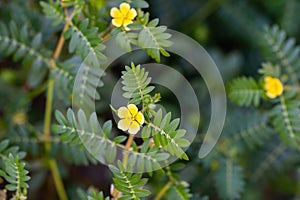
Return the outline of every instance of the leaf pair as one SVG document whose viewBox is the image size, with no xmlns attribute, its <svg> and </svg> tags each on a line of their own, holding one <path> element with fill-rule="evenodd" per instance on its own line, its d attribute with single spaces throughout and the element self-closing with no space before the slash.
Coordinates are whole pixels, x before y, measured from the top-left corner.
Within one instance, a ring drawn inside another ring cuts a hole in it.
<svg viewBox="0 0 300 200">
<path fill-rule="evenodd" d="M 147 184 L 148 179 L 144 178 L 142 178 L 142 174 L 138 173 L 133 175 L 132 173 L 126 172 L 127 171 L 121 162 L 119 160 L 118 164 L 118 168 L 112 165 L 108 166 L 112 172 L 114 176 L 113 181 L 114 181 L 114 185 L 118 190 L 118 191 L 122 192 L 122 196 L 117 199 L 122 200 L 138 200 L 142 197 L 150 196 L 151 192 L 145 189 L 141 188 Z"/>
<path fill-rule="evenodd" d="M 8 158 L 5 162 L 5 171 L 0 170 L 0 176 L 4 177 L 5 179 L 8 183 L 5 187 L 7 190 L 12 191 L 16 191 L 14 199 L 22 199 L 26 198 L 27 190 L 26 190 L 29 186 L 26 182 L 31 178 L 26 174 L 30 173 L 25 169 L 25 163 L 21 161 L 20 161 L 18 156 L 15 157 L 11 154 L 9 154 Z"/>
<path fill-rule="evenodd" d="M 160 109 L 156 114 L 154 118 L 153 123 L 151 121 L 148 125 L 143 128 L 142 133 L 142 137 L 145 138 L 150 137 L 150 135 L 152 135 L 154 142 L 157 147 L 161 147 L 165 150 L 171 154 L 176 156 L 181 159 L 188 160 L 188 157 L 182 148 L 187 147 L 191 144 L 190 143 L 187 139 L 182 138 L 185 136 L 186 132 L 184 129 L 177 129 L 179 125 L 180 120 L 179 119 L 175 119 L 171 121 L 171 113 L 169 113 L 165 116 L 163 118 L 162 114 L 162 110 Z"/>
<path fill-rule="evenodd" d="M 167 33 L 167 26 L 158 26 L 159 20 L 155 19 L 145 25 L 139 24 L 140 23 L 129 25 L 133 30 L 128 32 L 123 31 L 116 36 L 116 41 L 120 47 L 129 51 L 132 49 L 131 44 L 136 45 L 147 51 L 148 55 L 152 58 L 157 62 L 160 62 L 161 59 L 160 54 L 167 57 L 171 55 L 164 49 L 169 47 L 173 44 L 170 40 L 171 34 Z"/>
</svg>

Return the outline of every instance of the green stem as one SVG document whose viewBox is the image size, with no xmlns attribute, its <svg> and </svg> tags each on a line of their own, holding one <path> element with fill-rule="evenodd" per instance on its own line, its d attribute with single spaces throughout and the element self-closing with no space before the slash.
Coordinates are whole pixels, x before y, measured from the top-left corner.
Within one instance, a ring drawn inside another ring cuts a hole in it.
<svg viewBox="0 0 300 200">
<path fill-rule="evenodd" d="M 47 142 L 45 142 L 46 152 L 49 152 L 51 147 L 51 142 L 49 142 L 50 134 L 51 119 L 52 111 L 52 102 L 53 94 L 54 80 L 52 79 L 51 78 L 48 82 L 47 96 L 46 103 L 46 108 L 44 120 L 44 138 L 45 138 Z"/>
<path fill-rule="evenodd" d="M 52 111 L 53 91 L 54 87 L 54 79 L 49 79 L 48 84 L 47 96 L 46 101 L 46 108 L 44 122 L 44 136 L 46 140 L 45 144 L 45 148 L 48 155 L 51 149 L 50 132 L 51 121 Z M 65 190 L 61 176 L 60 176 L 58 167 L 56 162 L 55 159 L 51 158 L 48 157 L 49 166 L 53 176 L 55 186 L 60 200 L 68 200 Z M 65 8 L 66 16 L 66 23 L 62 32 L 55 50 L 51 62 L 50 70 L 55 69 L 56 64 L 54 59 L 58 59 L 60 55 L 65 41 L 64 37 L 64 33 L 68 30 L 70 23 L 70 21 L 68 13 L 66 9 Z"/>
<path fill-rule="evenodd" d="M 171 181 L 167 183 L 160 191 L 156 196 L 154 199 L 155 200 L 160 200 L 162 198 L 172 185 L 172 182 Z"/>
<path fill-rule="evenodd" d="M 47 87 L 47 82 L 45 82 L 33 90 L 28 92 L 26 96 L 27 98 L 31 100 L 32 99 L 33 99 L 38 96 L 42 93 L 44 92 Z"/>
<path fill-rule="evenodd" d="M 165 168 L 167 172 L 166 171 L 168 178 L 169 176 L 169 181 L 160 191 L 156 196 L 154 199 L 155 200 L 160 200 L 165 194 L 174 183 L 175 186 L 177 182 L 176 180 L 173 176 L 171 170 L 167 161 L 165 161 L 166 167 L 167 168 Z"/>
<path fill-rule="evenodd" d="M 171 170 L 167 161 L 165 161 L 167 173 L 167 175 L 169 178 L 170 182 L 174 183 L 172 184 L 177 184 L 177 180 L 174 178 Z"/>
<path fill-rule="evenodd" d="M 60 176 L 59 170 L 56 162 L 55 159 L 50 159 L 49 161 L 50 169 L 51 169 L 54 181 L 57 191 L 58 195 L 60 200 L 66 200 L 68 199 L 66 194 L 64 186 L 62 180 Z"/>
<path fill-rule="evenodd" d="M 157 195 L 154 200 L 160 200 L 165 194 L 168 190 L 173 184 L 175 185 L 177 184 L 177 180 L 173 177 L 171 170 L 169 166 L 169 163 L 166 161 L 165 160 L 166 167 L 165 167 L 167 175 L 169 179 L 169 181 L 161 190 Z"/>
<path fill-rule="evenodd" d="M 54 85 L 54 81 L 55 80 L 51 79 L 48 82 L 48 86 L 46 104 L 46 108 L 44 122 L 44 136 L 46 140 L 45 144 L 45 148 L 48 155 L 51 149 L 50 132 L 51 121 L 52 111 L 53 90 Z M 53 176 L 55 186 L 60 200 L 68 200 L 65 190 L 58 168 L 56 161 L 52 158 L 48 158 L 49 165 Z"/>
</svg>

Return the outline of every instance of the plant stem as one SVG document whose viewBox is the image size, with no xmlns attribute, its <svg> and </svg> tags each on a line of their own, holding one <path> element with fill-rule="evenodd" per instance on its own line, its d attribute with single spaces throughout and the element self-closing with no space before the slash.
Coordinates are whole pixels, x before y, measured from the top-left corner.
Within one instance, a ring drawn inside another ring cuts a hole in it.
<svg viewBox="0 0 300 200">
<path fill-rule="evenodd" d="M 160 191 L 156 196 L 154 199 L 155 200 L 160 200 L 162 198 L 172 185 L 172 182 L 171 181 L 167 183 Z"/>
<path fill-rule="evenodd" d="M 44 92 L 47 87 L 47 84 L 49 83 L 45 82 L 43 83 L 39 86 L 33 90 L 28 92 L 26 96 L 27 98 L 31 100 L 32 99 L 33 99 L 39 95 Z"/>
<path fill-rule="evenodd" d="M 161 190 L 157 195 L 154 200 L 160 200 L 165 194 L 172 185 L 172 184 L 176 185 L 177 183 L 176 179 L 173 176 L 170 168 L 167 161 L 165 161 L 166 167 L 167 173 L 166 171 L 168 178 L 169 176 L 169 181 Z"/>
<path fill-rule="evenodd" d="M 44 121 L 44 137 L 46 138 L 45 147 L 47 153 L 49 153 L 51 148 L 51 141 L 49 140 L 50 136 L 51 114 L 52 116 L 52 104 L 53 94 L 54 80 L 50 79 L 48 83 L 48 87 L 46 103 L 46 109 Z M 52 173 L 56 189 L 60 200 L 68 200 L 64 187 L 55 159 L 51 158 L 48 158 L 50 169 Z"/>
<path fill-rule="evenodd" d="M 170 182 L 174 183 L 175 185 L 177 181 L 176 180 L 173 176 L 170 168 L 167 162 L 168 161 L 165 161 L 166 165 L 167 174 L 169 178 Z"/>
<path fill-rule="evenodd" d="M 50 137 L 50 127 L 51 123 L 52 107 L 53 90 L 54 84 L 54 80 L 52 79 L 51 78 L 48 82 L 48 86 L 46 102 L 46 109 L 44 119 L 44 138 L 45 138 L 47 142 L 45 144 L 46 152 L 49 152 L 51 147 L 51 143 L 49 139 Z"/>
<path fill-rule="evenodd" d="M 111 31 L 113 27 L 111 23 L 104 31 L 100 33 L 100 36 L 103 41 L 107 40 L 110 36 L 110 31 Z"/>
<path fill-rule="evenodd" d="M 64 37 L 64 33 L 69 29 L 70 23 L 70 19 L 67 19 L 63 31 L 61 35 L 55 51 L 53 57 L 54 59 L 58 59 L 60 55 L 65 41 Z"/>
<path fill-rule="evenodd" d="M 52 111 L 53 90 L 54 86 L 54 79 L 49 79 L 48 84 L 47 96 L 46 101 L 46 108 L 44 120 L 44 136 L 46 140 L 45 145 L 46 152 L 49 153 L 51 148 L 51 141 L 49 140 L 50 136 L 50 130 Z M 48 158 L 49 165 L 53 176 L 55 186 L 60 200 L 68 200 L 65 190 L 59 171 L 56 161 L 52 158 Z M 66 23 L 62 32 L 55 50 L 51 62 L 50 70 L 54 69 L 56 64 L 55 63 L 55 59 L 58 59 L 61 53 L 65 40 L 63 34 L 68 30 L 69 26 L 69 20 L 70 22 L 68 15 L 66 15 L 67 17 Z"/>
<path fill-rule="evenodd" d="M 62 180 L 60 176 L 59 170 L 56 162 L 55 159 L 50 159 L 49 162 L 50 168 L 53 175 L 54 182 L 56 187 L 59 198 L 59 199 L 63 200 L 67 200 L 68 199 L 66 194 L 64 186 Z"/>
<path fill-rule="evenodd" d="M 135 135 L 131 134 L 130 135 L 125 146 L 125 150 L 123 160 L 123 164 L 126 168 L 128 160 L 128 155 L 127 151 L 129 151 L 131 145 L 134 138 L 134 136 Z"/>
<path fill-rule="evenodd" d="M 134 138 L 134 135 L 132 134 L 131 133 L 126 144 L 125 149 L 127 151 L 128 151 L 131 145 Z"/>
</svg>

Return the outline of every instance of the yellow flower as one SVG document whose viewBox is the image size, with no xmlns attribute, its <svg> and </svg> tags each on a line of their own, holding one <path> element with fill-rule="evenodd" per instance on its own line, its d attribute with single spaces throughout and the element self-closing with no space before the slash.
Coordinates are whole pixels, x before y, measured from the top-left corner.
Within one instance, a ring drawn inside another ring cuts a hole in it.
<svg viewBox="0 0 300 200">
<path fill-rule="evenodd" d="M 117 27 L 121 27 L 122 26 L 127 30 L 128 30 L 127 25 L 133 23 L 133 19 L 137 16 L 137 13 L 135 9 L 134 8 L 130 8 L 130 5 L 127 3 L 121 3 L 119 7 L 121 9 L 114 7 L 110 10 L 110 14 L 112 18 L 113 16 L 112 23 L 113 25 Z"/>
<path fill-rule="evenodd" d="M 121 120 L 118 123 L 118 128 L 124 131 L 127 131 L 131 134 L 135 134 L 139 131 L 140 127 L 144 122 L 144 117 L 142 113 L 138 111 L 138 109 L 135 104 L 130 104 L 126 107 L 120 107 L 118 110 L 118 116 Z"/>
<path fill-rule="evenodd" d="M 283 86 L 280 80 L 279 79 L 268 76 L 267 75 L 264 79 L 264 87 L 266 91 L 266 95 L 270 98 L 275 98 L 283 93 Z"/>
</svg>

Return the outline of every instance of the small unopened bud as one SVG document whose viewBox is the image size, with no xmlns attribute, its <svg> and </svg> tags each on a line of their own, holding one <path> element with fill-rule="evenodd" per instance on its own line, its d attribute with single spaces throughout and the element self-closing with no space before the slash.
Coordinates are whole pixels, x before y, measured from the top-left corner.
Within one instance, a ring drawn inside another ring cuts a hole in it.
<svg viewBox="0 0 300 200">
<path fill-rule="evenodd" d="M 26 115 L 23 111 L 19 111 L 15 113 L 12 118 L 13 123 L 17 125 L 21 125 L 25 124 L 26 120 Z"/>
<path fill-rule="evenodd" d="M 110 191 L 111 196 L 114 197 L 111 199 L 115 200 L 119 199 L 122 195 L 114 186 L 115 185 L 111 184 Z"/>
</svg>

